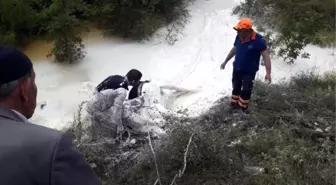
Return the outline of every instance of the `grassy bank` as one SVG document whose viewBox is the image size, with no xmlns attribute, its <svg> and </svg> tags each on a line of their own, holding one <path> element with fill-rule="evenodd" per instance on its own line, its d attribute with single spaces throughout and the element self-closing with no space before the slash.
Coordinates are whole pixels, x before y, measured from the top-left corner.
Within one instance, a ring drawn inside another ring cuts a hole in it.
<svg viewBox="0 0 336 185">
<path fill-rule="evenodd" d="M 251 106 L 251 114 L 247 115 L 238 114 L 234 115 L 228 113 L 227 106 L 230 98 L 223 98 L 207 113 L 195 119 L 169 118 L 167 123 L 168 137 L 160 140 L 146 137 L 136 137 L 136 141 L 131 145 L 123 145 L 109 138 L 109 133 L 99 131 L 95 127 L 83 128 L 81 123 L 77 121 L 77 126 L 67 132 L 72 136 L 80 151 L 84 153 L 86 158 L 106 185 L 155 184 L 177 184 L 181 185 L 232 184 L 295 184 L 326 185 L 335 183 L 335 74 L 331 74 L 321 77 L 312 74 L 301 74 L 291 79 L 291 81 L 275 85 L 267 85 L 261 82 L 257 82 L 255 88 Z"/>
</svg>

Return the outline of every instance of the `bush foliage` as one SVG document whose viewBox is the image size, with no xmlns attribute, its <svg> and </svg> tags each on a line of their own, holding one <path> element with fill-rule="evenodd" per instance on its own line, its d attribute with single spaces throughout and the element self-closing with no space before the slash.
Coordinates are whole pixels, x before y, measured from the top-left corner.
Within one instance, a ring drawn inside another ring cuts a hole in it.
<svg viewBox="0 0 336 185">
<path fill-rule="evenodd" d="M 332 73 L 321 77 L 310 73 L 301 73 L 290 81 L 275 85 L 269 85 L 259 81 L 256 84 L 251 102 L 251 113 L 247 115 L 238 113 L 232 114 L 226 109 L 230 98 L 223 98 L 207 113 L 197 118 L 169 118 L 167 125 L 168 137 L 159 140 L 142 137 L 142 141 L 131 146 L 113 142 L 105 135 L 105 139 L 99 140 L 99 132 L 83 128 L 81 123 L 69 130 L 76 143 L 105 185 L 163 184 L 198 185 L 210 184 L 214 185 L 227 184 L 268 184 L 272 185 L 285 184 L 335 184 L 335 102 L 335 89 L 336 75 Z M 90 133 L 84 137 L 82 133 Z"/>
<path fill-rule="evenodd" d="M 234 9 L 233 13 L 240 16 L 247 16 L 252 18 L 261 32 L 271 35 L 273 39 L 269 41 L 274 43 L 274 44 L 280 47 L 278 54 L 291 63 L 301 55 L 304 57 L 309 57 L 309 53 L 302 53 L 303 48 L 308 44 L 313 44 L 321 46 L 330 46 L 335 44 L 335 0 L 329 0 L 322 1 L 316 0 L 279 0 L 275 1 L 269 0 L 245 0 Z"/>
<path fill-rule="evenodd" d="M 146 38 L 153 35 L 161 26 L 167 25 L 179 19 L 186 20 L 188 13 L 186 8 L 188 4 L 192 0 L 144 0 L 140 1 L 136 0 L 126 0 L 116 1 L 105 0 L 101 1 L 97 1 L 96 5 L 100 7 L 101 6 L 105 7 L 97 14 L 99 26 L 104 30 L 106 34 L 116 34 L 125 37 L 129 38 L 136 39 Z"/>
<path fill-rule="evenodd" d="M 151 37 L 159 28 L 176 22 L 182 25 L 186 23 L 188 16 L 187 5 L 194 0 L 24 0 L 0 0 L 0 43 L 8 45 L 23 46 L 32 39 L 43 36 L 55 42 L 51 55 L 55 55 L 56 60 L 62 62 L 66 61 L 73 62 L 80 60 L 85 56 L 84 47 L 79 34 L 84 31 L 85 26 L 89 24 L 102 29 L 107 35 L 111 34 L 138 40 Z"/>
</svg>

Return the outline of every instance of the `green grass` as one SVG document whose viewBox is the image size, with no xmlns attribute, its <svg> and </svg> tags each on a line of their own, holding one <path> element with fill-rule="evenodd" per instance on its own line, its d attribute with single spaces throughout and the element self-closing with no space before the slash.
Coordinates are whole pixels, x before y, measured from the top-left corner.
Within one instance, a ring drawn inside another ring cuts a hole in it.
<svg viewBox="0 0 336 185">
<path fill-rule="evenodd" d="M 335 184 L 335 74 L 317 76 L 312 73 L 300 74 L 289 81 L 280 84 L 268 85 L 261 82 L 256 83 L 251 103 L 251 114 L 247 115 L 237 114 L 233 115 L 225 111 L 230 98 L 223 98 L 207 113 L 195 119 L 189 119 L 169 118 L 168 138 L 160 140 L 151 139 L 152 151 L 147 139 L 131 147 L 122 147 L 118 144 L 104 142 L 100 145 L 89 145 L 98 141 L 97 133 L 87 132 L 87 139 L 73 135 L 76 142 L 90 163 L 95 163 L 95 170 L 104 184 L 113 185 L 153 184 L 159 178 L 162 185 L 171 184 L 174 178 L 177 185 L 203 185 L 252 184 L 269 185 L 295 184 L 324 185 Z M 265 169 L 265 173 L 252 174 L 246 170 L 246 166 L 253 166 Z M 71 133 L 79 133 L 81 127 L 75 127 Z M 130 152 L 126 155 L 121 154 L 125 152 Z"/>
</svg>

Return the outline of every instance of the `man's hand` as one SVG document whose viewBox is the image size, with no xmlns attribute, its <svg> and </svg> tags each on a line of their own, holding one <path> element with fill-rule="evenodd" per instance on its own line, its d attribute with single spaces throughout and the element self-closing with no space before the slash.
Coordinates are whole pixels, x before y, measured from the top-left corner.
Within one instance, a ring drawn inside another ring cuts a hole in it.
<svg viewBox="0 0 336 185">
<path fill-rule="evenodd" d="M 235 46 L 234 46 L 229 53 L 226 58 L 224 62 L 221 64 L 220 69 L 223 70 L 224 70 L 226 65 L 228 62 L 229 61 L 235 56 L 235 50 L 236 50 Z"/>
<path fill-rule="evenodd" d="M 220 67 L 221 70 L 224 70 L 227 62 L 226 61 L 222 63 Z"/>
<path fill-rule="evenodd" d="M 271 74 L 266 74 L 265 79 L 267 81 L 270 83 L 272 82 L 271 78 Z"/>
<path fill-rule="evenodd" d="M 266 73 L 265 80 L 267 80 L 270 84 L 271 82 L 271 63 L 270 56 L 268 50 L 265 50 L 262 54 L 263 58 L 265 62 Z"/>
</svg>

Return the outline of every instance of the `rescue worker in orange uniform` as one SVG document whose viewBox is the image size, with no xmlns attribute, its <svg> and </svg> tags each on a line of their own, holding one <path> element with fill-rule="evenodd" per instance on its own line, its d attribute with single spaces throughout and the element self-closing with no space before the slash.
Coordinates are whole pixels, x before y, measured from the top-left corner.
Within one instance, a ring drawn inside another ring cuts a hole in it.
<svg viewBox="0 0 336 185">
<path fill-rule="evenodd" d="M 266 42 L 262 35 L 254 31 L 252 26 L 252 21 L 248 18 L 242 18 L 234 28 L 237 32 L 233 47 L 220 67 L 223 70 L 230 59 L 234 57 L 232 79 L 233 91 L 232 89 L 231 105 L 233 109 L 241 109 L 243 112 L 248 113 L 248 104 L 251 97 L 252 92 L 254 83 L 255 76 L 259 69 L 261 55 L 265 61 L 266 73 L 265 80 L 271 82 L 271 62 Z"/>
</svg>

